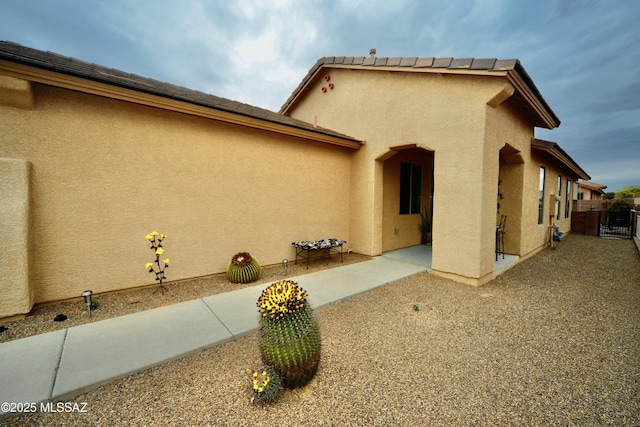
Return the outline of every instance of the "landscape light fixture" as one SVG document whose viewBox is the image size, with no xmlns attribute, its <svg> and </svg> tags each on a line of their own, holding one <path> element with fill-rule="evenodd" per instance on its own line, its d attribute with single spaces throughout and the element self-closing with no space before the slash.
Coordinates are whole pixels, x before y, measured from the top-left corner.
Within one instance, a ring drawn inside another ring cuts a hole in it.
<svg viewBox="0 0 640 427">
<path fill-rule="evenodd" d="M 92 292 L 91 290 L 87 290 L 82 293 L 82 297 L 84 298 L 84 302 L 87 307 L 88 311 L 88 317 L 91 317 L 91 308 L 92 302 L 91 300 L 92 296 Z"/>
<path fill-rule="evenodd" d="M 287 273 L 288 263 L 288 259 L 283 259 L 282 262 L 283 267 L 285 275 Z"/>
</svg>

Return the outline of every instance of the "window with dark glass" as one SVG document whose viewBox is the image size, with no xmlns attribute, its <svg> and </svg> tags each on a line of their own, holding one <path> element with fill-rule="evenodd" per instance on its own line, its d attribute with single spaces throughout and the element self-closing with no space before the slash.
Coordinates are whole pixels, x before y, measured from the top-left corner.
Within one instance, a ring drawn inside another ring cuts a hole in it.
<svg viewBox="0 0 640 427">
<path fill-rule="evenodd" d="M 400 167 L 400 214 L 419 214 L 421 211 L 421 204 L 422 166 L 409 163 L 401 162 Z"/>
<path fill-rule="evenodd" d="M 544 224 L 544 204 L 545 188 L 546 170 L 544 166 L 540 167 L 539 185 L 539 189 L 538 212 L 538 225 Z"/>
<path fill-rule="evenodd" d="M 565 212 L 564 216 L 565 218 L 569 218 L 570 213 L 571 193 L 571 182 L 568 178 L 566 181 L 565 202 Z"/>
<path fill-rule="evenodd" d="M 558 198 L 557 209 L 556 219 L 560 221 L 561 215 L 561 209 L 562 203 L 560 202 L 562 194 L 562 177 L 558 175 L 558 183 L 557 194 Z"/>
</svg>

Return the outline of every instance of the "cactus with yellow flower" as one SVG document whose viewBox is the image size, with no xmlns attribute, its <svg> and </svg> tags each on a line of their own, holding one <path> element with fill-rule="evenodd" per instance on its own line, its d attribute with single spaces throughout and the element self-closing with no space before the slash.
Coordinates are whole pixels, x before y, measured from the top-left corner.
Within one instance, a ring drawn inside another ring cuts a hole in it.
<svg viewBox="0 0 640 427">
<path fill-rule="evenodd" d="M 249 283 L 255 281 L 260 277 L 261 267 L 258 261 L 247 252 L 242 252 L 234 255 L 228 265 L 227 270 L 227 278 L 233 283 Z"/>
<path fill-rule="evenodd" d="M 264 290 L 258 300 L 257 304 L 260 314 L 261 350 L 262 360 L 264 364 L 272 367 L 281 375 L 283 386 L 289 388 L 303 387 L 314 377 L 319 365 L 321 346 L 319 328 L 307 300 L 307 294 L 297 283 L 290 280 L 283 280 L 274 283 Z"/>
<path fill-rule="evenodd" d="M 252 402 L 263 404 L 275 401 L 280 395 L 282 391 L 282 380 L 279 374 L 270 366 L 263 366 L 257 370 L 253 370 L 251 378 L 251 386 Z"/>
<path fill-rule="evenodd" d="M 162 245 L 162 241 L 167 238 L 167 234 L 158 233 L 157 231 L 153 231 L 146 235 L 145 239 L 152 243 L 150 248 L 154 251 L 156 258 L 154 262 L 149 262 L 145 264 L 145 268 L 151 273 L 154 273 L 156 276 L 155 280 L 159 282 L 159 287 L 154 293 L 161 289 L 163 293 L 166 289 L 163 284 L 163 280 L 167 278 L 164 273 L 169 266 L 170 262 L 170 258 L 160 259 L 164 252 Z"/>
</svg>

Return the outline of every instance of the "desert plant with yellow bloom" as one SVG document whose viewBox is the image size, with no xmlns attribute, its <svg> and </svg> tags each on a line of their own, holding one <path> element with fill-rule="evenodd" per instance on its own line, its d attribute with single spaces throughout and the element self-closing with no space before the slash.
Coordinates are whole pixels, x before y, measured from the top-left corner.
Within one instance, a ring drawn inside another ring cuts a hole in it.
<svg viewBox="0 0 640 427">
<path fill-rule="evenodd" d="M 281 375 L 283 386 L 289 388 L 301 387 L 308 383 L 314 376 L 319 366 L 321 346 L 319 328 L 307 300 L 307 293 L 294 282 L 290 280 L 283 280 L 272 284 L 263 291 L 257 302 L 260 314 L 261 352 L 263 363 L 274 368 Z"/>
<path fill-rule="evenodd" d="M 282 391 L 282 379 L 272 366 L 264 366 L 253 371 L 251 377 L 251 386 L 252 402 L 264 404 L 275 401 L 280 395 Z"/>
<path fill-rule="evenodd" d="M 169 267 L 170 259 L 166 258 L 161 260 L 160 255 L 164 254 L 164 250 L 162 246 L 162 241 L 167 238 L 167 234 L 158 233 L 157 231 L 153 231 L 146 235 L 145 239 L 151 243 L 150 249 L 153 250 L 156 258 L 154 262 L 149 262 L 145 264 L 145 268 L 151 273 L 154 273 L 156 276 L 155 280 L 159 282 L 159 287 L 154 293 L 161 289 L 163 293 L 166 289 L 163 284 L 163 280 L 167 278 L 165 275 L 165 270 Z"/>
</svg>

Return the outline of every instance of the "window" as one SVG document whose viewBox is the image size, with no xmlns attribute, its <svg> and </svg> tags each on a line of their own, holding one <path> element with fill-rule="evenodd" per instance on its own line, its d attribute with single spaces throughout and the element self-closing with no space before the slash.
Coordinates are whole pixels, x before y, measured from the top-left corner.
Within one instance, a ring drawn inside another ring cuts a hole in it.
<svg viewBox="0 0 640 427">
<path fill-rule="evenodd" d="M 568 178 L 566 181 L 565 202 L 565 212 L 564 216 L 565 218 L 569 218 L 570 211 L 571 195 L 571 182 Z"/>
<path fill-rule="evenodd" d="M 540 167 L 539 185 L 539 189 L 538 212 L 538 225 L 544 224 L 544 204 L 545 188 L 546 170 L 544 166 Z"/>
<path fill-rule="evenodd" d="M 584 192 L 579 192 L 578 195 L 577 200 L 584 200 Z"/>
<path fill-rule="evenodd" d="M 561 199 L 562 193 L 562 177 L 558 175 L 558 183 L 557 194 L 558 200 L 563 200 Z M 562 202 L 558 201 L 557 206 L 557 210 L 556 219 L 560 221 L 561 215 L 561 208 Z"/>
<path fill-rule="evenodd" d="M 421 201 L 422 167 L 419 165 L 401 162 L 400 167 L 400 214 L 420 214 L 421 210 Z"/>
</svg>

